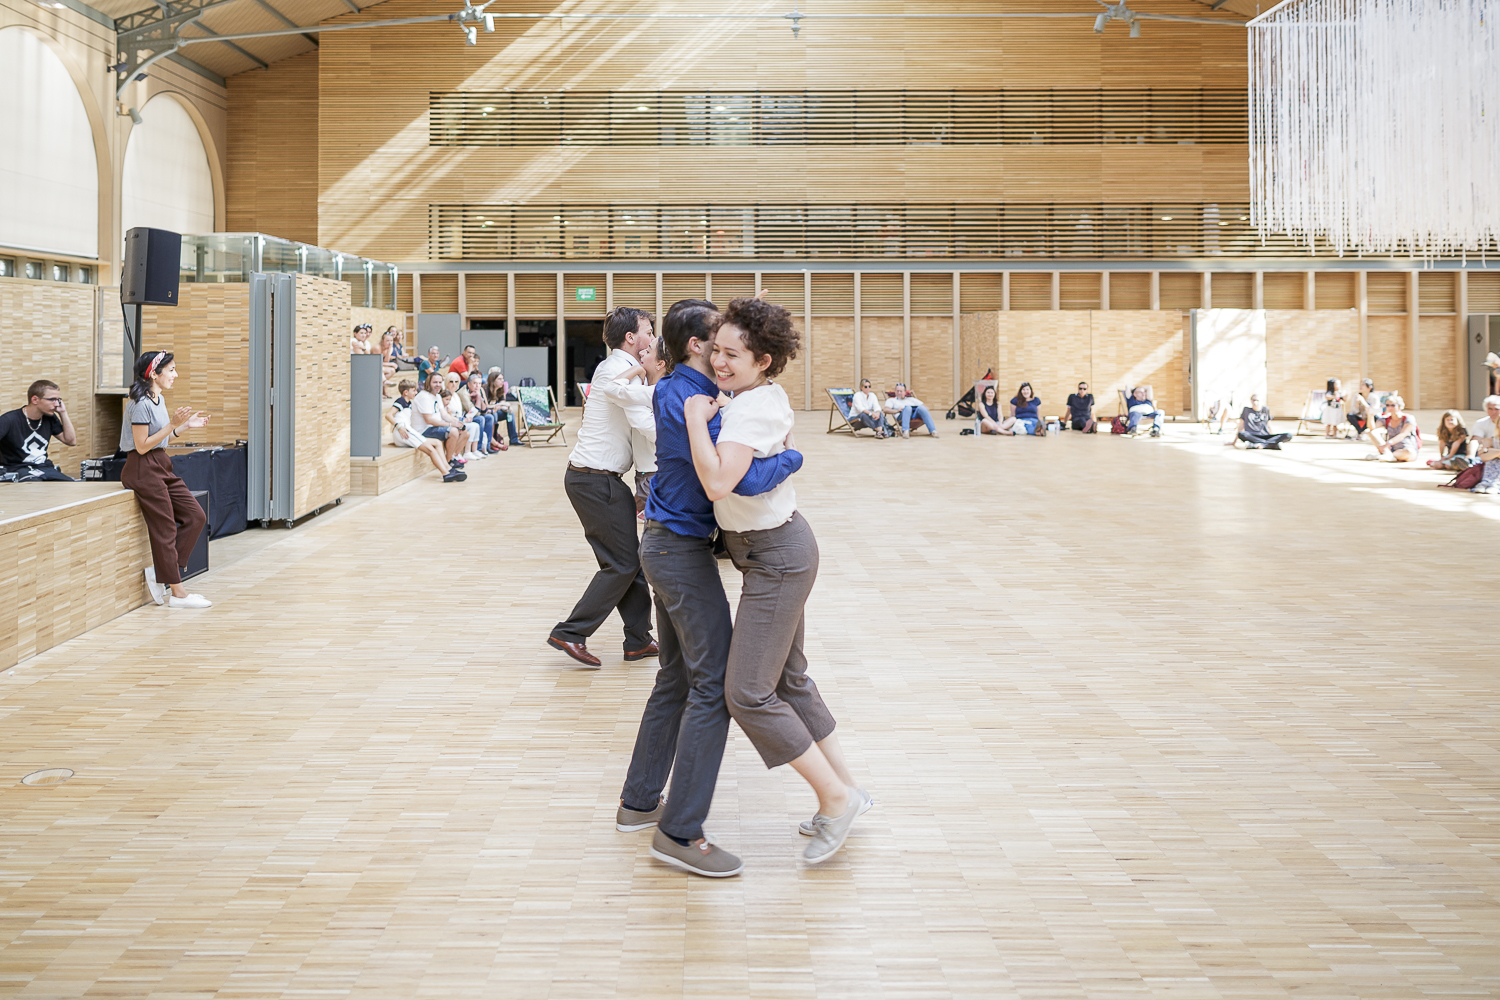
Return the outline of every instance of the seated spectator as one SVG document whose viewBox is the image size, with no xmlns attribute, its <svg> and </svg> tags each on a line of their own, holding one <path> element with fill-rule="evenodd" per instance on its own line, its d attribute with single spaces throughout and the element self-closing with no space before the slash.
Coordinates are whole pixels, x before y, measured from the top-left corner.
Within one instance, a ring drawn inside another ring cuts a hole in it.
<svg viewBox="0 0 1500 1000">
<path fill-rule="evenodd" d="M 392 337 L 392 356 L 397 365 L 398 370 L 416 370 L 419 359 L 413 356 L 408 356 L 405 351 L 402 334 L 397 329 L 393 324 L 384 332 Z"/>
<path fill-rule="evenodd" d="M 494 367 L 489 370 L 486 382 L 486 393 L 492 406 L 496 408 L 498 413 L 503 413 L 507 424 L 507 433 L 509 445 L 519 445 L 521 442 L 518 435 L 517 421 L 520 404 L 508 385 L 500 368 Z"/>
<path fill-rule="evenodd" d="M 455 392 L 466 413 L 472 412 L 476 417 L 475 422 L 480 425 L 481 437 L 477 449 L 484 455 L 508 449 L 508 444 L 504 444 L 504 438 L 496 435 L 496 428 L 501 419 L 500 414 L 491 407 L 483 388 L 482 378 L 477 371 L 471 371 L 466 381 L 458 386 Z"/>
<path fill-rule="evenodd" d="M 887 425 L 880 398 L 872 390 L 870 380 L 866 379 L 861 382 L 859 391 L 855 392 L 851 398 L 850 409 L 850 421 L 874 430 L 878 438 L 887 438 L 891 436 L 891 428 Z"/>
<path fill-rule="evenodd" d="M 1002 415 L 998 403 L 998 394 L 994 385 L 985 386 L 978 405 L 978 415 L 981 434 L 992 434 L 1006 436 L 1011 436 L 1015 434 L 1016 417 Z"/>
<path fill-rule="evenodd" d="M 457 373 L 462 379 L 466 380 L 469 373 L 478 371 L 478 365 L 479 359 L 476 350 L 473 345 L 467 345 L 461 350 L 461 355 L 453 360 L 448 369 L 449 373 Z"/>
<path fill-rule="evenodd" d="M 392 442 L 397 446 L 417 449 L 425 453 L 443 477 L 444 482 L 464 481 L 467 475 L 458 464 L 445 462 L 442 449 L 436 441 L 419 435 L 411 427 L 412 408 L 411 403 L 417 392 L 415 383 L 403 379 L 398 386 L 398 395 L 383 416 L 392 428 Z"/>
<path fill-rule="evenodd" d="M 1248 406 L 1242 409 L 1239 419 L 1236 437 L 1226 444 L 1233 446 L 1242 440 L 1250 450 L 1262 449 L 1279 450 L 1281 445 L 1291 440 L 1293 435 L 1289 433 L 1274 433 L 1271 428 L 1271 412 L 1268 407 L 1262 407 L 1258 394 L 1251 394 Z"/>
<path fill-rule="evenodd" d="M 1017 424 L 1024 428 L 1024 433 L 1028 435 L 1036 435 L 1043 432 L 1038 411 L 1040 402 L 1029 382 L 1023 382 L 1018 389 L 1017 394 L 1010 402 L 1013 416 Z"/>
<path fill-rule="evenodd" d="M 1386 397 L 1385 406 L 1386 414 L 1380 426 L 1371 429 L 1372 440 L 1377 450 L 1375 455 L 1366 455 L 1366 459 L 1394 462 L 1410 462 L 1417 458 L 1421 447 L 1420 431 L 1414 418 L 1404 412 L 1404 400 L 1398 394 Z"/>
<path fill-rule="evenodd" d="M 451 418 L 441 398 L 443 390 L 442 376 L 434 373 L 423 383 L 424 387 L 412 400 L 411 427 L 423 436 L 443 442 L 445 458 L 452 462 L 456 459 L 461 465 L 464 460 L 461 456 L 469 450 L 468 436 L 461 424 Z"/>
<path fill-rule="evenodd" d="M 1471 442 L 1466 425 L 1460 412 L 1450 408 L 1442 414 L 1438 431 L 1438 439 L 1440 451 L 1439 457 L 1428 461 L 1429 467 L 1456 472 L 1467 468 L 1474 463 L 1469 455 Z"/>
<path fill-rule="evenodd" d="M 1163 431 L 1165 414 L 1156 406 L 1150 386 L 1137 386 L 1129 393 L 1127 430 L 1133 434 L 1137 433 L 1140 420 L 1150 416 L 1152 423 L 1150 437 L 1160 437 Z"/>
<path fill-rule="evenodd" d="M 1483 464 L 1483 473 L 1480 483 L 1473 488 L 1473 493 L 1500 494 L 1500 395 L 1491 395 L 1482 402 L 1487 416 L 1477 421 L 1471 438 L 1475 443 L 1474 460 Z"/>
<path fill-rule="evenodd" d="M 1348 400 L 1350 405 L 1347 420 L 1355 429 L 1357 436 L 1374 441 L 1369 435 L 1381 417 L 1370 397 L 1374 389 L 1374 382 L 1369 378 L 1363 378 L 1359 392 Z"/>
<path fill-rule="evenodd" d="M 420 384 L 427 385 L 429 377 L 435 374 L 442 375 L 449 359 L 440 355 L 439 348 L 434 345 L 429 350 L 426 357 L 418 360 L 417 364 Z"/>
<path fill-rule="evenodd" d="M 0 414 L 0 474 L 10 481 L 44 480 L 51 481 L 72 481 L 48 457 L 50 438 L 57 437 L 68 447 L 76 445 L 77 435 L 58 386 L 50 380 L 37 380 L 28 387 L 26 406 Z"/>
<path fill-rule="evenodd" d="M 474 414 L 466 413 L 455 392 L 446 386 L 446 381 L 440 391 L 441 400 L 450 417 L 457 422 L 464 430 L 467 446 L 461 457 L 467 460 L 486 458 L 487 454 L 479 450 L 479 442 L 482 431 L 476 420 L 471 419 Z"/>
<path fill-rule="evenodd" d="M 1328 378 L 1326 385 L 1322 415 L 1326 438 L 1336 438 L 1345 420 L 1345 396 L 1342 391 L 1340 379 Z"/>
<path fill-rule="evenodd" d="M 897 383 L 892 397 L 888 397 L 883 404 L 885 412 L 899 418 L 902 438 L 909 438 L 911 421 L 914 414 L 922 420 L 932 438 L 938 437 L 935 424 L 928 410 L 922 402 L 909 392 L 903 383 Z"/>
<path fill-rule="evenodd" d="M 1097 432 L 1097 424 L 1092 412 L 1094 404 L 1094 399 L 1087 382 L 1080 382 L 1075 393 L 1069 395 L 1066 405 L 1069 411 L 1069 422 L 1072 430 L 1093 433 Z"/>
<path fill-rule="evenodd" d="M 398 369 L 394 352 L 394 341 L 392 333 L 388 330 L 381 338 L 380 352 L 382 359 L 382 394 L 383 398 L 389 398 L 387 383 Z"/>
<path fill-rule="evenodd" d="M 372 327 L 368 324 L 358 324 L 353 329 L 350 342 L 351 354 L 367 354 L 372 352 L 373 348 L 369 341 L 372 333 Z"/>
</svg>

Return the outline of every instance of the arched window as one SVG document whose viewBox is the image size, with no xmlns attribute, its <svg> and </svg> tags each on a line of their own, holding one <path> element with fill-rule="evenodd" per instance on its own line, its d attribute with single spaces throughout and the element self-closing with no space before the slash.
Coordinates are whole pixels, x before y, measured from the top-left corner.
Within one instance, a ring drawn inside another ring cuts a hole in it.
<svg viewBox="0 0 1500 1000">
<path fill-rule="evenodd" d="M 190 234 L 214 232 L 214 192 L 208 157 L 195 123 L 181 103 L 170 94 L 159 94 L 140 109 L 142 124 L 132 127 L 125 151 L 121 193 L 122 233 L 143 226 Z"/>
<path fill-rule="evenodd" d="M 98 256 L 98 167 L 93 137 L 84 103 L 68 70 L 46 42 L 28 29 L 13 26 L 0 30 L 0 136 L 4 136 L 6 151 L 0 158 L 0 246 L 94 258 Z"/>
</svg>

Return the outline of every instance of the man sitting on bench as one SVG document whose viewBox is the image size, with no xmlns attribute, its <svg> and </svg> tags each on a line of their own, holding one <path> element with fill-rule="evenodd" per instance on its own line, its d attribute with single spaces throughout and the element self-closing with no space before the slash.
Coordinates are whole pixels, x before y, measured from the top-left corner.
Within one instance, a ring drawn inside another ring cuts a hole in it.
<svg viewBox="0 0 1500 1000">
<path fill-rule="evenodd" d="M 38 480 L 71 481 L 48 457 L 50 438 L 56 437 L 69 447 L 77 444 L 77 435 L 57 384 L 48 380 L 37 380 L 28 389 L 26 406 L 0 414 L 0 473 L 14 481 Z"/>
</svg>

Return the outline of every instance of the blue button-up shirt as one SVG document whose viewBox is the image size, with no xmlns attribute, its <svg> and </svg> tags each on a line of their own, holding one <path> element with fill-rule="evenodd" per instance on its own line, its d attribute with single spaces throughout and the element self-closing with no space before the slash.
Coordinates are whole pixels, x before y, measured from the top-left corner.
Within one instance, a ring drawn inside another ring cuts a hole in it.
<svg viewBox="0 0 1500 1000">
<path fill-rule="evenodd" d="M 676 533 L 692 537 L 709 538 L 717 528 L 711 501 L 704 490 L 694 467 L 685 422 L 685 402 L 692 395 L 718 396 L 719 390 L 709 378 L 684 363 L 656 384 L 653 402 L 656 430 L 657 471 L 645 511 L 646 518 L 657 521 Z M 754 460 L 733 492 L 751 497 L 769 491 L 801 468 L 803 457 L 799 452 L 789 449 L 769 458 Z M 708 423 L 709 435 L 716 441 L 720 426 L 720 416 L 717 412 Z"/>
</svg>

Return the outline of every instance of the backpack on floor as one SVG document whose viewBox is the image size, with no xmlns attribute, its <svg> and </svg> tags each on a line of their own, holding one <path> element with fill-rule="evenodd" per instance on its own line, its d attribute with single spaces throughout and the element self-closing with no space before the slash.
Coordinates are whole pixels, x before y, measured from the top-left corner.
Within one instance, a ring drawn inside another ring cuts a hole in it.
<svg viewBox="0 0 1500 1000">
<path fill-rule="evenodd" d="M 1123 435 L 1128 433 L 1128 423 L 1125 417 L 1116 415 L 1113 419 L 1109 433 Z"/>
<path fill-rule="evenodd" d="M 1469 490 L 1478 485 L 1483 478 L 1484 470 L 1484 463 L 1475 463 L 1457 474 L 1453 479 L 1446 483 L 1440 484 L 1441 487 Z"/>
</svg>

